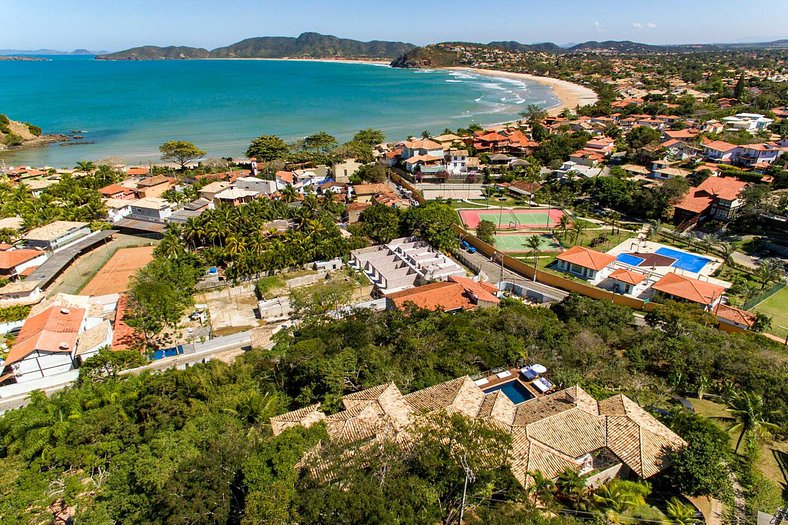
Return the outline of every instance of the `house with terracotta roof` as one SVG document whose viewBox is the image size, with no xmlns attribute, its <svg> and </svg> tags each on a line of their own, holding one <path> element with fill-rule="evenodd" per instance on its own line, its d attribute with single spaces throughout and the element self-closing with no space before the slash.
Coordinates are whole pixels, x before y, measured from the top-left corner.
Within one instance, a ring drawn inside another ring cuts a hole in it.
<svg viewBox="0 0 788 525">
<path fill-rule="evenodd" d="M 739 146 L 718 140 L 712 141 L 705 138 L 702 140 L 703 154 L 705 158 L 711 161 L 721 163 L 732 163 L 734 159 L 734 154 Z"/>
<path fill-rule="evenodd" d="M 428 138 L 426 139 L 413 139 L 405 141 L 403 145 L 401 157 L 402 160 L 406 160 L 418 156 L 426 156 L 443 158 L 444 153 L 444 149 L 441 144 Z"/>
<path fill-rule="evenodd" d="M 428 284 L 386 295 L 387 308 L 401 310 L 412 304 L 420 308 L 433 311 L 440 310 L 447 312 L 456 312 L 494 306 L 501 302 L 497 295 L 499 291 L 496 287 L 489 284 L 475 281 L 469 278 L 452 275 L 445 281 Z"/>
<path fill-rule="evenodd" d="M 364 204 L 365 203 L 371 203 L 376 195 L 385 194 L 395 195 L 392 189 L 387 183 L 365 183 L 363 184 L 357 184 L 352 187 L 353 194 L 356 196 L 356 202 Z"/>
<path fill-rule="evenodd" d="M 592 280 L 596 279 L 599 272 L 616 260 L 616 257 L 605 253 L 581 246 L 575 246 L 557 256 L 557 269 L 577 276 L 588 280 Z"/>
<path fill-rule="evenodd" d="M 104 187 L 99 190 L 103 198 L 108 199 L 113 199 L 124 200 L 137 198 L 133 189 L 116 184 L 111 184 Z"/>
<path fill-rule="evenodd" d="M 159 197 L 166 191 L 173 188 L 174 185 L 171 179 L 163 175 L 157 175 L 143 179 L 137 185 L 137 193 L 140 198 Z"/>
<path fill-rule="evenodd" d="M 725 291 L 724 287 L 707 281 L 703 281 L 675 273 L 669 272 L 662 277 L 659 281 L 652 285 L 652 289 L 663 294 L 671 299 L 697 303 L 712 309 L 719 304 Z"/>
<path fill-rule="evenodd" d="M 636 287 L 648 279 L 643 273 L 637 272 L 630 269 L 620 268 L 616 268 L 608 277 L 612 282 L 612 290 L 617 293 L 626 294 L 632 294 Z"/>
<path fill-rule="evenodd" d="M 679 203 L 675 205 L 674 221 L 680 223 L 689 220 L 695 220 L 707 217 L 718 220 L 727 221 L 734 218 L 738 210 L 743 204 L 741 193 L 747 187 L 747 183 L 731 177 L 709 177 L 698 186 L 690 188 L 688 192 Z"/>
<path fill-rule="evenodd" d="M 21 383 L 55 375 L 77 368 L 82 361 L 96 354 L 100 348 L 110 345 L 112 340 L 112 320 L 114 320 L 118 298 L 117 294 L 93 297 L 58 294 L 33 308 L 21 329 L 6 359 L 4 374 L 7 380 L 13 377 L 14 382 Z"/>
<path fill-rule="evenodd" d="M 126 170 L 127 175 L 132 176 L 147 176 L 149 172 L 149 167 L 128 167 Z"/>
<path fill-rule="evenodd" d="M 47 253 L 40 250 L 30 249 L 14 249 L 10 248 L 0 251 L 0 278 L 10 279 L 12 280 L 26 274 L 26 272 L 40 266 L 47 258 Z"/>
<path fill-rule="evenodd" d="M 752 328 L 756 320 L 756 315 L 748 311 L 744 310 L 725 304 L 719 304 L 714 310 L 715 315 L 722 325 L 726 327 L 731 327 L 735 330 L 748 330 Z"/>
<path fill-rule="evenodd" d="M 330 443 L 346 448 L 350 455 L 377 443 L 406 444 L 413 439 L 413 424 L 437 424 L 439 414 L 459 415 L 488 424 L 511 435 L 512 447 L 509 462 L 514 476 L 525 489 L 533 484 L 532 472 L 538 472 L 552 480 L 568 469 L 587 475 L 589 483 L 599 483 L 616 477 L 640 479 L 650 478 L 669 467 L 669 452 L 684 447 L 687 443 L 622 393 L 599 402 L 578 386 L 541 396 L 516 377 L 510 381 L 531 392 L 531 399 L 516 403 L 499 389 L 484 389 L 467 376 L 403 395 L 393 382 L 346 395 L 342 399 L 344 410 L 327 416 L 317 403 L 270 419 L 275 436 L 294 426 L 308 427 L 317 423 L 324 423 Z M 304 468 L 317 479 L 324 478 L 330 471 L 321 454 L 327 443 L 320 443 L 306 453 L 295 468 Z"/>
</svg>

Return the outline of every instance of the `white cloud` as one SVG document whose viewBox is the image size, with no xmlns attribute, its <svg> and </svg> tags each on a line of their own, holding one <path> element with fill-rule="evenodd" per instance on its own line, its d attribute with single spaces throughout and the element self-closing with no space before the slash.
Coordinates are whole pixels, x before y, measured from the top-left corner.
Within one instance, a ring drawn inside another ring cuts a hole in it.
<svg viewBox="0 0 788 525">
<path fill-rule="evenodd" d="M 648 28 L 656 28 L 657 26 L 656 24 L 652 22 L 648 22 L 647 25 Z"/>
<path fill-rule="evenodd" d="M 602 27 L 601 24 L 602 23 L 598 21 L 594 21 L 593 25 L 597 32 L 601 33 L 605 31 Z"/>
<path fill-rule="evenodd" d="M 633 25 L 634 28 L 643 28 L 643 24 L 639 22 L 634 22 Z"/>
</svg>

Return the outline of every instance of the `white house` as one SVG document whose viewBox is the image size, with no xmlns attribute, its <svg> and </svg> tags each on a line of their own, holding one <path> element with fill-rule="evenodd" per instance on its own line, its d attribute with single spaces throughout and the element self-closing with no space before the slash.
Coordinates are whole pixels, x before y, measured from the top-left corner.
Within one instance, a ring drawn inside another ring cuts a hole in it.
<svg viewBox="0 0 788 525">
<path fill-rule="evenodd" d="M 333 165 L 331 169 L 335 181 L 340 182 L 349 182 L 349 177 L 355 173 L 360 168 L 365 164 L 358 162 L 354 159 L 345 159 L 341 162 L 338 162 Z"/>
<path fill-rule="evenodd" d="M 9 249 L 0 251 L 0 277 L 14 279 L 22 275 L 26 275 L 26 270 L 40 266 L 47 258 L 46 252 L 40 250 L 26 249 Z"/>
<path fill-rule="evenodd" d="M 402 160 L 406 160 L 412 157 L 420 156 L 443 157 L 444 153 L 443 147 L 438 143 L 430 139 L 419 139 L 417 140 L 409 140 L 404 143 L 401 156 Z"/>
<path fill-rule="evenodd" d="M 24 237 L 24 239 L 29 247 L 54 250 L 88 235 L 91 230 L 87 222 L 63 221 L 56 221 L 49 224 L 29 231 Z"/>
<path fill-rule="evenodd" d="M 242 177 L 236 180 L 235 187 L 244 190 L 256 192 L 259 194 L 270 195 L 277 192 L 279 188 L 275 180 L 266 180 L 251 176 L 249 177 Z"/>
<path fill-rule="evenodd" d="M 730 131 L 739 131 L 743 130 L 753 133 L 767 129 L 775 120 L 768 118 L 761 114 L 751 113 L 740 113 L 733 116 L 725 117 L 721 119 Z"/>
<path fill-rule="evenodd" d="M 117 222 L 131 215 L 131 211 L 132 203 L 137 201 L 135 200 L 110 198 L 105 200 L 104 203 L 107 208 L 107 219 L 112 223 Z"/>
<path fill-rule="evenodd" d="M 132 202 L 130 218 L 150 222 L 163 222 L 172 215 L 173 211 L 172 205 L 164 199 L 155 197 L 149 197 Z"/>
<path fill-rule="evenodd" d="M 451 174 L 457 175 L 467 173 L 468 171 L 468 150 L 451 149 L 446 155 L 446 161 L 447 171 Z"/>
</svg>

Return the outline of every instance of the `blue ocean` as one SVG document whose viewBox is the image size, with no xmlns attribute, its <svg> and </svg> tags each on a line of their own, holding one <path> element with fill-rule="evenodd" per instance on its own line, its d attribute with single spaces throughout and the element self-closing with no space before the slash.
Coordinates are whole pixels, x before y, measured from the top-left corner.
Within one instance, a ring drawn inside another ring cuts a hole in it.
<svg viewBox="0 0 788 525">
<path fill-rule="evenodd" d="M 68 168 L 79 160 L 142 163 L 159 160 L 158 145 L 169 140 L 190 140 L 209 152 L 209 157 L 241 157 L 253 137 L 271 133 L 292 141 L 323 129 L 345 141 L 357 130 L 370 127 L 383 130 L 390 141 L 427 131 L 435 133 L 476 123 L 486 124 L 514 119 L 529 103 L 549 107 L 558 103 L 549 87 L 536 83 L 482 76 L 462 71 L 402 70 L 379 65 L 292 61 L 241 60 L 149 61 L 98 61 L 90 57 L 65 56 L 37 62 L 0 61 L 0 113 L 41 126 L 45 133 L 78 133 L 82 140 L 40 148 L 0 153 L 0 157 L 7 165 L 43 165 Z"/>
</svg>

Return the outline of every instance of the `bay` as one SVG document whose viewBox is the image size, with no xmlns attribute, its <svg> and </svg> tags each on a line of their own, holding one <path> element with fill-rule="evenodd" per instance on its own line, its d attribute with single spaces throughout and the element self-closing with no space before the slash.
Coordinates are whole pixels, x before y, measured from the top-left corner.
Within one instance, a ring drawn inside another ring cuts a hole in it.
<svg viewBox="0 0 788 525">
<path fill-rule="evenodd" d="M 403 70 L 375 64 L 274 60 L 99 61 L 89 57 L 56 56 L 40 62 L 0 62 L 0 113 L 41 126 L 45 133 L 78 133 L 83 139 L 40 148 L 0 152 L 0 158 L 8 165 L 71 167 L 79 160 L 143 163 L 159 160 L 158 145 L 169 140 L 189 140 L 208 151 L 208 157 L 241 157 L 252 138 L 264 134 L 276 134 L 287 140 L 295 140 L 323 129 L 344 142 L 361 128 L 381 129 L 391 141 L 428 131 L 436 133 L 476 123 L 487 124 L 515 119 L 528 104 L 550 107 L 559 103 L 549 87 L 541 84 L 446 70 Z"/>
</svg>

